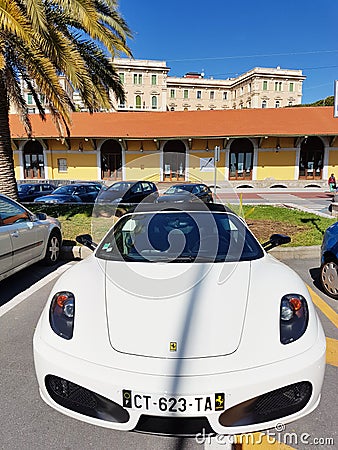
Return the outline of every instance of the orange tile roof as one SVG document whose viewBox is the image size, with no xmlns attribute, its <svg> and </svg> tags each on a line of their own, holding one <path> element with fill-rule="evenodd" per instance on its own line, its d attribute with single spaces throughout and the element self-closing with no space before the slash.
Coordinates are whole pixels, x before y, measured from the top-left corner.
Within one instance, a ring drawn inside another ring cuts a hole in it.
<svg viewBox="0 0 338 450">
<path fill-rule="evenodd" d="M 130 112 L 108 113 L 96 113 L 92 115 L 88 113 L 72 113 L 71 137 L 105 138 L 110 137 L 131 139 L 164 138 L 178 138 L 261 136 L 270 136 L 275 135 L 284 136 L 321 135 L 338 135 L 338 118 L 333 118 L 333 107 L 297 107 L 291 108 L 230 110 L 159 112 Z M 44 123 L 37 114 L 31 116 L 34 137 L 41 138 L 58 137 L 57 130 L 49 116 Z M 10 115 L 11 138 L 26 138 L 24 129 L 17 115 Z"/>
</svg>

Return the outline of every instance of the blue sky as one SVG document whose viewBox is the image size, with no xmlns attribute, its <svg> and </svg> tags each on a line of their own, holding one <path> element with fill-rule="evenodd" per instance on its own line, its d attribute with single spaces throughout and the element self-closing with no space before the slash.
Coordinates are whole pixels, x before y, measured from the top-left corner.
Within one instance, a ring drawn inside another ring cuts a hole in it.
<svg viewBox="0 0 338 450">
<path fill-rule="evenodd" d="M 338 78 L 338 0 L 313 1 L 309 0 L 284 0 L 284 2 L 256 0 L 236 2 L 223 0 L 210 0 L 206 2 L 187 0 L 155 1 L 119 0 L 120 10 L 134 34 L 134 39 L 128 42 L 136 59 L 164 60 L 171 69 L 168 75 L 181 76 L 190 71 L 204 72 L 206 77 L 223 78 L 234 77 L 255 67 L 280 67 L 286 69 L 301 69 L 307 78 L 303 84 L 303 103 L 309 103 L 334 94 L 334 80 Z"/>
</svg>

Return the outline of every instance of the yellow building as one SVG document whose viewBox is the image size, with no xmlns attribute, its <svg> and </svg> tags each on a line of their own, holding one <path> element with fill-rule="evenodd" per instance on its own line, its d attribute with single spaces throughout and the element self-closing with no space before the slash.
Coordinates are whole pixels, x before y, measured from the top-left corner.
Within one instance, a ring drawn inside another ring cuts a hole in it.
<svg viewBox="0 0 338 450">
<path fill-rule="evenodd" d="M 17 115 L 11 115 L 10 124 L 17 180 L 45 179 L 50 181 L 59 180 L 102 180 L 108 183 L 121 179 L 128 180 L 145 179 L 155 181 L 213 181 L 215 147 L 219 149 L 219 159 L 216 163 L 218 172 L 217 183 L 230 183 L 235 186 L 255 186 L 269 187 L 279 185 L 292 186 L 325 185 L 330 173 L 337 171 L 338 159 L 338 119 L 333 117 L 332 107 L 288 108 L 214 111 L 146 112 L 130 112 L 126 114 L 102 113 L 74 113 L 70 138 L 60 139 L 51 119 L 43 123 L 37 115 L 32 115 L 33 138 L 28 140 Z"/>
</svg>

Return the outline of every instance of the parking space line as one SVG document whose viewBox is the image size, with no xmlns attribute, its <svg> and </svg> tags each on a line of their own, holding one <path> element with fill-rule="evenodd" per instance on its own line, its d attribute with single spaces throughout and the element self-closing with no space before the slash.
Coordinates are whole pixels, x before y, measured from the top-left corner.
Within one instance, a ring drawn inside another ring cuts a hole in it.
<svg viewBox="0 0 338 450">
<path fill-rule="evenodd" d="M 323 313 L 338 329 L 338 315 L 325 301 L 308 286 L 307 286 L 311 295 L 313 302 Z"/>
<path fill-rule="evenodd" d="M 74 264 L 70 263 L 65 264 L 59 267 L 53 272 L 49 274 L 27 289 L 11 299 L 11 300 L 0 307 L 0 317 L 4 316 L 8 312 L 18 305 L 23 301 L 40 289 L 48 283 L 57 277 L 70 268 Z"/>
<path fill-rule="evenodd" d="M 326 342 L 327 346 L 326 353 L 326 363 L 334 366 L 338 367 L 338 340 L 326 337 Z"/>
</svg>

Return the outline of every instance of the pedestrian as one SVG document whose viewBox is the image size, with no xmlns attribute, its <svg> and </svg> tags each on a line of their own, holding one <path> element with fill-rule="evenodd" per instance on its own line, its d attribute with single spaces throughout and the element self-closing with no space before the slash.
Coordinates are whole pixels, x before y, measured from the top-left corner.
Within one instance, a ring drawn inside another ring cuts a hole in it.
<svg viewBox="0 0 338 450">
<path fill-rule="evenodd" d="M 336 180 L 334 174 L 332 173 L 328 180 L 328 181 L 330 192 L 335 192 L 336 190 Z"/>
</svg>

